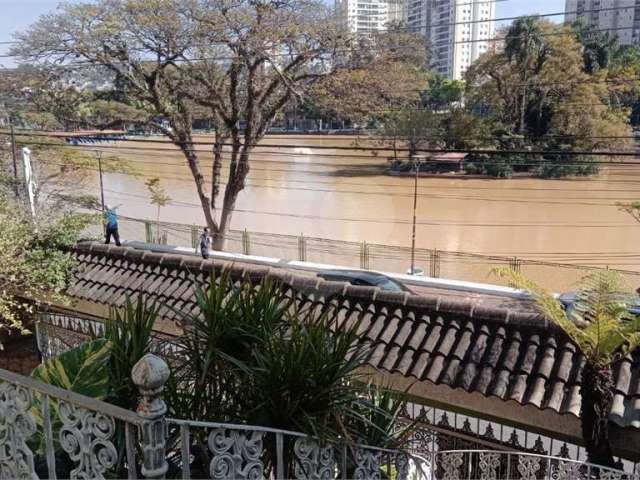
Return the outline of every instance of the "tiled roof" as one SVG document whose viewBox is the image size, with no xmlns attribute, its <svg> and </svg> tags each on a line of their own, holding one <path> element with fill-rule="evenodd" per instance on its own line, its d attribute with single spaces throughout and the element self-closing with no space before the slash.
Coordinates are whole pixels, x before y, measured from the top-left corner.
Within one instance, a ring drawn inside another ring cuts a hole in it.
<svg viewBox="0 0 640 480">
<path fill-rule="evenodd" d="M 75 252 L 79 265 L 69 292 L 75 298 L 111 305 L 121 305 L 127 296 L 142 292 L 166 305 L 162 315 L 169 320 L 175 319 L 175 310 L 195 310 L 193 283 L 207 284 L 212 268 L 228 267 L 235 277 L 248 276 L 257 280 L 267 275 L 279 276 L 297 295 L 299 302 L 324 304 L 332 301 L 339 309 L 341 322 L 359 322 L 361 333 L 370 340 L 370 365 L 380 370 L 487 396 L 579 416 L 581 374 L 584 358 L 563 332 L 539 314 L 504 308 L 490 308 L 478 303 L 434 295 L 417 295 L 384 291 L 374 288 L 353 286 L 339 282 L 328 282 L 316 277 L 295 275 L 288 271 L 249 264 L 204 261 L 196 257 L 158 253 L 89 243 L 79 244 Z M 615 369 L 615 393 L 611 419 L 620 426 L 640 428 L 640 349 L 620 362 Z"/>
</svg>

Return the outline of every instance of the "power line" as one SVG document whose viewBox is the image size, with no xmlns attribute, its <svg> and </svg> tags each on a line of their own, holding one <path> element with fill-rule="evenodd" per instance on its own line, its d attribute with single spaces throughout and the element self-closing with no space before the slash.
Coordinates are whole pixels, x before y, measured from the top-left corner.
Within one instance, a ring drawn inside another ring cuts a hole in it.
<svg viewBox="0 0 640 480">
<path fill-rule="evenodd" d="M 487 149 L 455 149 L 457 148 L 443 149 L 427 148 L 421 147 L 414 150 L 406 148 L 382 147 L 362 147 L 340 146 L 275 144 L 265 145 L 258 144 L 251 147 L 254 149 L 263 148 L 311 148 L 321 150 L 360 150 L 391 153 L 395 150 L 396 152 L 451 153 L 461 153 L 483 155 L 542 155 L 565 156 L 598 156 L 621 157 L 638 157 L 638 151 L 592 151 L 570 150 L 521 150 L 511 149 L 507 150 Z M 92 147 L 80 145 L 63 145 L 51 143 L 29 142 L 28 145 L 41 146 L 47 146 L 61 148 L 90 148 L 95 149 L 95 146 Z M 591 162 L 595 164 L 604 164 L 615 163 L 621 165 L 636 165 L 636 162 L 610 162 Z M 101 148 L 112 149 L 122 149 L 122 147 L 114 146 L 101 146 Z M 232 143 L 225 142 L 220 145 L 232 147 Z M 149 140 L 149 143 L 166 143 L 161 141 Z M 131 146 L 129 150 L 135 150 Z M 196 144 L 192 141 L 191 145 Z M 197 143 L 202 145 L 205 143 Z"/>
<path fill-rule="evenodd" d="M 640 224 L 632 225 L 581 224 L 577 223 L 571 224 L 547 223 L 479 223 L 447 222 L 438 222 L 422 220 L 415 222 L 419 225 L 434 226 L 481 227 L 496 227 L 500 228 L 519 227 L 523 227 L 527 228 L 531 227 L 562 228 L 627 228 L 640 227 Z M 298 214 L 290 212 L 275 212 L 260 210 L 234 208 L 234 212 L 262 215 L 286 217 L 316 220 L 339 221 L 379 224 L 411 225 L 413 221 L 405 220 L 341 217 L 316 215 L 312 214 Z M 172 201 L 171 205 L 202 209 L 202 205 L 188 202 Z M 112 193 L 135 198 L 141 198 L 149 201 L 148 197 L 124 192 L 120 192 L 112 190 L 107 190 Z"/>
<path fill-rule="evenodd" d="M 159 143 L 177 145 L 172 140 L 165 138 L 159 139 L 123 137 L 118 139 L 118 134 L 101 133 L 91 134 L 79 134 L 42 131 L 37 130 L 33 134 L 34 130 L 15 128 L 16 132 L 25 131 L 27 133 L 16 133 L 17 136 L 22 136 L 52 138 L 59 138 L 67 140 L 82 139 L 101 141 L 144 143 Z M 490 140 L 511 139 L 515 140 L 566 139 L 582 139 L 586 140 L 597 139 L 627 139 L 640 140 L 640 135 L 591 135 L 569 134 L 546 134 L 538 137 L 526 135 L 511 137 L 507 135 L 487 135 L 483 136 L 471 135 L 455 136 L 459 140 Z M 382 138 L 368 137 L 345 138 L 338 135 L 326 135 L 326 139 L 357 142 L 361 140 L 375 142 L 386 139 Z M 297 135 L 293 134 L 280 136 L 268 134 L 262 138 L 265 140 L 277 138 L 284 139 L 291 139 Z M 198 145 L 215 146 L 215 141 L 192 141 L 190 145 Z M 443 136 L 431 135 L 416 136 L 419 140 L 433 139 L 441 139 Z M 352 149 L 369 149 L 354 144 Z M 296 148 L 304 148 L 306 145 L 292 145 Z M 600 104 L 579 104 L 584 105 L 600 106 Z M 318 135 L 310 134 L 305 136 L 318 137 Z M 0 135 L 9 133 L 0 130 Z M 194 137 L 203 135 L 195 133 Z M 393 150 L 393 146 L 389 146 L 389 150 Z M 424 110 L 422 109 L 410 109 L 414 110 Z"/>
<path fill-rule="evenodd" d="M 418 194 L 419 197 L 443 200 L 452 200 L 481 202 L 531 204 L 560 205 L 576 205 L 591 206 L 616 207 L 616 203 L 588 201 L 562 201 L 540 200 L 525 200 L 518 198 L 495 197 L 491 198 L 475 196 L 464 196 L 433 194 L 423 194 Z M 247 183 L 246 187 L 279 190 L 305 191 L 315 193 L 349 194 L 372 195 L 390 197 L 409 197 L 409 194 L 400 194 L 384 192 L 373 192 L 353 191 L 334 189 L 325 189 L 281 186 Z M 159 178 L 171 181 L 178 181 L 192 183 L 193 179 L 183 177 L 179 177 L 175 175 L 166 176 L 155 173 L 145 176 L 148 178 Z M 118 174 L 130 176 L 137 176 L 134 174 L 123 172 L 110 172 L 113 174 Z M 91 171 L 97 171 L 97 169 L 88 167 L 78 167 L 81 169 Z M 621 198 L 617 200 L 633 200 L 636 197 L 630 198 Z M 191 206 L 202 208 L 200 204 L 192 204 Z M 64 166 L 65 164 L 50 163 L 50 164 Z M 589 197 L 585 200 L 599 200 Z M 271 179 L 259 179 L 265 181 L 269 181 Z M 223 186 L 227 183 L 221 182 L 220 185 Z M 615 200 L 617 199 L 601 199 L 604 200 Z"/>
<path fill-rule="evenodd" d="M 294 161 L 270 160 L 255 158 L 250 160 L 250 164 L 266 164 L 301 166 L 316 167 L 327 167 L 337 169 L 373 169 L 388 168 L 383 162 L 366 164 L 362 163 L 348 164 L 317 162 L 307 164 Z M 604 161 L 587 160 L 578 162 L 558 161 L 548 159 L 528 162 L 514 162 L 509 165 L 516 167 L 564 166 L 584 166 L 593 165 L 597 166 L 608 165 L 620 167 L 626 166 L 631 167 L 640 167 L 640 162 Z M 178 163 L 169 162 L 149 161 L 127 158 L 126 160 L 132 163 L 145 164 L 157 166 L 183 167 L 188 165 L 186 161 Z M 468 162 L 486 166 L 502 165 L 506 163 L 498 160 L 486 160 L 484 161 L 470 161 Z M 199 164 L 204 167 L 212 167 L 212 160 L 200 159 Z M 144 155 L 147 157 L 164 158 L 168 155 L 154 153 Z M 297 170 L 301 173 L 323 173 L 325 170 L 309 170 L 303 171 Z M 292 172 L 290 170 L 281 170 L 273 168 L 260 169 L 256 170 Z M 308 156 L 305 154 L 282 154 L 282 156 Z M 96 147 L 75 147 L 95 151 Z M 166 154 L 180 154 L 180 151 L 167 151 Z M 225 159 L 229 159 L 230 152 L 224 152 Z M 136 152 L 128 155 L 143 155 Z M 264 152 L 255 152 L 254 155 L 260 155 Z M 279 154 L 269 152 L 266 154 Z M 138 149 L 144 152 L 144 149 Z M 208 153 L 212 152 L 200 151 Z M 114 157 L 118 157 L 117 153 Z"/>
<path fill-rule="evenodd" d="M 457 149 L 449 149 L 417 148 L 413 152 L 440 153 L 461 153 L 494 154 L 498 155 L 507 154 L 519 154 L 526 155 L 530 154 L 543 155 L 588 155 L 611 156 L 636 156 L 639 152 L 631 151 L 601 151 L 527 150 Z M 257 144 L 251 148 L 309 148 L 323 150 L 355 150 L 377 152 L 412 152 L 410 148 L 396 147 L 382 147 L 370 146 L 366 147 L 356 146 L 344 146 L 281 144 Z M 168 139 L 116 139 L 112 141 L 131 142 L 139 142 L 155 144 L 188 145 L 199 145 L 214 146 L 215 142 L 194 141 L 190 142 L 174 142 Z M 51 143 L 29 142 L 30 145 L 60 147 L 88 147 L 88 145 L 76 145 L 67 143 L 63 145 Z M 22 134 L 18 135 L 25 136 L 73 139 L 74 135 Z M 637 139 L 633 136 L 595 136 L 586 138 L 594 138 L 611 139 L 620 138 Z M 102 148 L 110 149 L 115 148 L 119 149 L 124 147 L 117 146 L 103 145 Z M 223 142 L 222 146 L 234 146 L 230 142 Z M 436 136 L 431 137 L 425 136 L 420 139 L 433 138 L 441 138 Z M 135 147 L 125 147 L 131 150 L 140 149 Z M 469 139 L 478 139 L 482 137 L 465 137 Z M 492 139 L 500 139 L 505 137 L 496 136 Z M 205 151 L 203 150 L 193 149 L 193 151 Z M 0 134 L 7 134 L 4 130 Z M 96 137 L 87 137 L 91 140 Z M 79 135 L 79 139 L 84 138 Z"/>
</svg>

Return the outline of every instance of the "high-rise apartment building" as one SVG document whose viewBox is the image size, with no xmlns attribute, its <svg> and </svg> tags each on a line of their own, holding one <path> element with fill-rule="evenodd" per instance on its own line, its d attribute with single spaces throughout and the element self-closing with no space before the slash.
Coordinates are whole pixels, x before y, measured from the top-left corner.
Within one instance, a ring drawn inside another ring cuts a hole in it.
<svg viewBox="0 0 640 480">
<path fill-rule="evenodd" d="M 421 34 L 427 39 L 430 46 L 432 63 L 435 70 L 449 78 L 461 79 L 468 68 L 477 58 L 489 48 L 489 41 L 495 34 L 495 0 L 336 0 L 336 13 L 350 31 L 357 34 L 369 34 L 384 30 L 391 23 L 401 21 L 405 22 L 409 30 Z"/>
<path fill-rule="evenodd" d="M 566 0 L 565 9 L 565 21 L 571 23 L 579 18 L 584 20 L 587 24 L 617 37 L 620 45 L 640 44 L 640 0 Z"/>
<path fill-rule="evenodd" d="M 438 72 L 450 78 L 461 79 L 468 68 L 477 58 L 489 48 L 489 40 L 495 35 L 495 1 L 471 0 L 407 0 L 406 11 L 406 23 L 414 32 L 419 32 L 427 38 L 431 47 L 432 65 Z"/>
<path fill-rule="evenodd" d="M 370 34 L 385 30 L 388 25 L 392 23 L 402 21 L 404 17 L 404 5 L 402 0 L 336 0 L 335 5 L 336 12 L 338 16 L 350 32 L 357 34 Z"/>
</svg>

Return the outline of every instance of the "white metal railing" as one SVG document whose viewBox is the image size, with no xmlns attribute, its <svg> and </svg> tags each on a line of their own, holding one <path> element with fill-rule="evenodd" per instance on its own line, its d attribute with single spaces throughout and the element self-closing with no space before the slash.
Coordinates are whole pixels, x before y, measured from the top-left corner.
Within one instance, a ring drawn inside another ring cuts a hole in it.
<svg viewBox="0 0 640 480">
<path fill-rule="evenodd" d="M 73 478 L 104 478 L 106 472 L 119 466 L 119 474 L 136 479 L 136 431 L 146 420 L 137 414 L 110 404 L 44 383 L 37 380 L 0 369 L 0 478 L 35 478 L 39 476 L 56 479 L 57 463 L 64 463 L 69 467 L 64 475 Z M 117 442 L 118 436 L 123 441 Z"/>
<path fill-rule="evenodd" d="M 206 469 L 212 478 L 282 478 L 345 479 L 350 478 L 371 479 L 388 478 L 407 479 L 411 471 L 411 478 L 428 480 L 427 462 L 419 456 L 404 451 L 340 442 L 322 441 L 302 433 L 255 426 L 172 419 L 168 419 L 169 436 L 179 440 L 173 442 L 181 446 L 175 450 L 172 462 L 180 471 L 183 479 L 192 478 L 193 473 L 202 477 L 202 471 Z M 194 464 L 191 459 L 200 455 L 192 455 L 193 447 L 206 452 L 204 465 L 194 465 L 198 472 L 193 472 Z"/>
<path fill-rule="evenodd" d="M 518 452 L 487 450 L 454 450 L 450 451 L 433 452 L 430 461 L 432 468 L 432 480 L 452 480 L 457 479 L 480 480 L 488 479 L 499 480 L 588 480 L 592 479 L 609 480 L 639 480 L 640 476 L 637 471 L 632 473 L 588 463 L 552 456 Z"/>
<path fill-rule="evenodd" d="M 47 477 L 91 478 L 126 477 L 163 478 L 167 473 L 172 477 L 225 479 L 241 478 L 358 479 L 475 480 L 567 480 L 571 479 L 640 480 L 639 472 L 626 472 L 559 457 L 511 451 L 479 450 L 432 450 L 428 456 L 422 457 L 403 450 L 386 449 L 338 441 L 325 441 L 297 432 L 254 426 L 165 418 L 166 408 L 161 395 L 170 370 L 159 357 L 148 354 L 133 368 L 132 377 L 142 397 L 136 413 L 131 411 L 14 373 L 0 369 L 0 479 Z"/>
<path fill-rule="evenodd" d="M 136 412 L 50 385 L 34 379 L 0 369 L 0 479 L 29 478 L 85 478 L 89 479 L 118 478 L 163 478 L 167 473 L 187 479 L 196 478 L 226 479 L 245 478 L 297 478 L 302 479 L 345 478 L 377 479 L 394 477 L 400 480 L 408 478 L 409 469 L 420 462 L 407 452 L 338 442 L 325 442 L 301 433 L 256 426 L 172 419 L 167 419 L 162 391 L 170 372 L 165 362 L 149 353 L 133 369 L 132 378 L 140 393 L 141 400 Z"/>
</svg>

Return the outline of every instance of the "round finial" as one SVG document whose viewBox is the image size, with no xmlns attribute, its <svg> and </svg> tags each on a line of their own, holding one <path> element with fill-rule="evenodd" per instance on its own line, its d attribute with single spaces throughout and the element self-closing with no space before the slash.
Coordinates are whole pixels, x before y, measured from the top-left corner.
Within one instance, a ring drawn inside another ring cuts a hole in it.
<svg viewBox="0 0 640 480">
<path fill-rule="evenodd" d="M 146 353 L 134 366 L 131 373 L 131 377 L 135 385 L 144 390 L 156 390 L 162 388 L 168 379 L 170 374 L 169 367 L 163 359 L 151 353 Z"/>
</svg>

